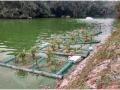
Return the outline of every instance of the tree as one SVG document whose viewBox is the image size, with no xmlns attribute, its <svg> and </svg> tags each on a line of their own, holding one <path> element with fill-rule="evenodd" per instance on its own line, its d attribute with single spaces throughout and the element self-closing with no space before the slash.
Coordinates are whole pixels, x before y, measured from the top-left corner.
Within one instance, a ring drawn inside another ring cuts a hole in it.
<svg viewBox="0 0 120 90">
<path fill-rule="evenodd" d="M 117 18 L 119 18 L 120 20 L 120 2 L 116 3 L 116 4 L 114 8 L 115 12 L 116 10 Z"/>
</svg>

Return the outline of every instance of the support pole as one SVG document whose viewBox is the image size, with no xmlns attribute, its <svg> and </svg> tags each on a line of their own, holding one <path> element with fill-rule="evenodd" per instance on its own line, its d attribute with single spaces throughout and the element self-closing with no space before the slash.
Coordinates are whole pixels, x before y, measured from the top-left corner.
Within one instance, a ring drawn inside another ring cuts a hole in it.
<svg viewBox="0 0 120 90">
<path fill-rule="evenodd" d="M 8 64 L 0 63 L 0 67 L 1 66 L 14 69 L 19 70 L 25 71 L 31 73 L 37 74 L 45 76 L 54 78 L 58 79 L 62 79 L 64 77 L 62 75 L 58 75 L 56 74 L 43 71 L 34 70 L 34 71 L 31 69 L 23 68 L 16 66 Z"/>
<path fill-rule="evenodd" d="M 73 61 L 69 61 L 61 70 L 57 72 L 57 75 L 61 75 L 71 67 L 74 63 Z"/>
</svg>

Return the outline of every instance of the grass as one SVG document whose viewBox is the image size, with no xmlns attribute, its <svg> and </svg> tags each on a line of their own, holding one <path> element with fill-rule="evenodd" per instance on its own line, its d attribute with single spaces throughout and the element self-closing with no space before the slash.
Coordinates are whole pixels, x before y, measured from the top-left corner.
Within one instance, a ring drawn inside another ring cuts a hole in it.
<svg viewBox="0 0 120 90">
<path fill-rule="evenodd" d="M 119 49 L 120 43 L 120 21 L 118 20 L 116 20 L 114 24 L 115 28 L 115 29 L 112 33 L 112 34 L 105 43 L 98 47 L 98 51 L 94 56 L 90 57 L 88 61 L 87 62 L 86 66 L 84 68 L 81 73 L 79 73 L 75 80 L 67 86 L 63 88 L 75 88 L 79 89 L 78 88 L 82 89 L 88 87 L 86 88 L 90 88 L 85 85 L 85 81 L 87 80 L 87 77 L 90 73 L 96 66 L 97 65 L 103 61 L 108 60 L 109 60 L 110 58 L 111 62 L 119 57 L 120 57 L 120 52 L 118 51 L 120 48 Z M 108 67 L 105 71 L 101 72 L 101 81 L 100 79 L 99 83 L 105 82 L 107 82 L 103 84 L 108 84 L 111 80 L 105 75 L 111 73 L 111 69 L 109 68 L 109 64 Z"/>
</svg>

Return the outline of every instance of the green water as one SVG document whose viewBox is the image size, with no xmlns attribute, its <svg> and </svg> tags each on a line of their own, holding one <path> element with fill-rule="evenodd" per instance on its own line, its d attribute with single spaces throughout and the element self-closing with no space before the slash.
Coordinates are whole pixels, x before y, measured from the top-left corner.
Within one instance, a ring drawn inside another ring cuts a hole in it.
<svg viewBox="0 0 120 90">
<path fill-rule="evenodd" d="M 22 48 L 28 49 L 35 44 L 36 41 L 39 41 L 46 38 L 47 36 L 48 38 L 51 34 L 58 33 L 63 33 L 68 30 L 72 30 L 77 28 L 81 28 L 79 27 L 86 25 L 82 23 L 78 23 L 73 19 L 36 19 L 34 20 L 0 20 L 0 43 L 4 43 L 4 45 L 8 46 L 6 47 L 13 48 L 19 50 L 24 49 Z M 36 39 L 40 38 L 39 39 L 39 40 Z"/>
<path fill-rule="evenodd" d="M 0 46 L 7 46 L 4 48 L 13 49 L 14 49 L 18 51 L 24 49 L 22 48 L 29 49 L 34 45 L 37 43 L 39 43 L 43 40 L 44 40 L 52 34 L 59 33 L 64 33 L 64 32 L 76 29 L 78 29 L 81 27 L 85 27 L 86 25 L 86 24 L 82 22 L 83 23 L 79 23 L 74 19 L 42 19 L 24 20 L 26 19 L 20 20 L 7 20 L 1 19 L 0 22 Z M 14 88 L 42 88 L 49 87 L 53 88 L 55 85 L 55 79 L 53 79 L 41 76 L 36 76 L 32 74 L 27 74 L 25 77 L 21 78 L 21 77 L 17 75 L 16 71 L 9 69 L 1 67 L 0 68 L 0 88 L 7 88 L 5 89 Z"/>
<path fill-rule="evenodd" d="M 16 72 L 16 71 L 5 68 L 0 67 L 0 89 L 29 89 L 27 88 L 32 89 L 47 88 L 54 88 L 55 82 L 55 80 L 54 79 L 41 76 L 36 76 L 32 74 L 29 74 L 24 77 L 18 76 Z"/>
</svg>

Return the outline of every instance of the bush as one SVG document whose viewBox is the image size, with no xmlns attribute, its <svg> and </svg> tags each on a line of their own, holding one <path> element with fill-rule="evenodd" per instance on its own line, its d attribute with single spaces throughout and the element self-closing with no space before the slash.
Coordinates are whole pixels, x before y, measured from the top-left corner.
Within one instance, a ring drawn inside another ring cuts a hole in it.
<svg viewBox="0 0 120 90">
<path fill-rule="evenodd" d="M 115 5 L 115 10 L 117 15 L 117 19 L 118 17 L 120 20 L 120 2 Z"/>
</svg>

